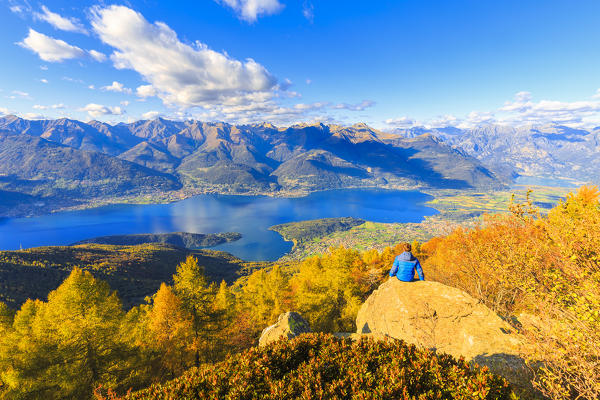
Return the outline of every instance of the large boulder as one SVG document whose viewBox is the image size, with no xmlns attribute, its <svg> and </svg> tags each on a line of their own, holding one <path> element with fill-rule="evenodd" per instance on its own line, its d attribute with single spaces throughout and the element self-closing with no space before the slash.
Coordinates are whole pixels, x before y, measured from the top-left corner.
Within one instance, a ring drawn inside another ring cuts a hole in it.
<svg viewBox="0 0 600 400">
<path fill-rule="evenodd" d="M 519 354 L 520 338 L 510 325 L 482 303 L 461 290 L 431 281 L 403 282 L 392 277 L 373 292 L 359 310 L 356 321 L 358 334 L 382 334 L 417 345 L 453 355 L 489 368 L 493 372 L 500 374 L 517 386 L 528 391 L 530 387 L 530 373 Z"/>
<path fill-rule="evenodd" d="M 311 332 L 310 327 L 307 321 L 303 319 L 301 315 L 292 311 L 279 315 L 277 323 L 276 323 L 264 329 L 261 334 L 259 341 L 259 346 L 263 346 L 283 338 L 290 339 L 303 333 L 307 333 Z"/>
</svg>

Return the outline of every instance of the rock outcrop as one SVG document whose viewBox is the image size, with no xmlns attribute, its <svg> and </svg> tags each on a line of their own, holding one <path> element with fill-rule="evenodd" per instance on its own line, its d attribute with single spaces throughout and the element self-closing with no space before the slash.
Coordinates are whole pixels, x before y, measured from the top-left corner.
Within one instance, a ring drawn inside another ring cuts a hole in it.
<svg viewBox="0 0 600 400">
<path fill-rule="evenodd" d="M 262 332 L 259 341 L 259 346 L 264 346 L 281 338 L 285 338 L 290 339 L 304 333 L 311 332 L 310 327 L 307 321 L 303 319 L 301 315 L 295 312 L 286 312 L 278 317 L 277 323 L 266 328 Z"/>
<path fill-rule="evenodd" d="M 529 372 L 519 354 L 520 339 L 516 332 L 494 312 L 480 302 L 461 290 L 431 281 L 403 282 L 392 277 L 372 293 L 360 309 L 357 316 L 357 334 L 382 334 L 411 343 L 453 355 L 489 368 L 493 372 L 500 374 L 517 386 L 527 390 L 530 384 Z"/>
</svg>

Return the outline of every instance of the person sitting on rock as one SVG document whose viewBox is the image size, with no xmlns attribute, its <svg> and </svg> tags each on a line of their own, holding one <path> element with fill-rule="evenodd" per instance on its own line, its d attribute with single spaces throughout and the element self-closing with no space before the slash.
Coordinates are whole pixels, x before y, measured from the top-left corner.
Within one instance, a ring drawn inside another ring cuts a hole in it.
<svg viewBox="0 0 600 400">
<path fill-rule="evenodd" d="M 411 252 L 412 248 L 410 243 L 403 243 L 401 246 L 403 253 L 397 256 L 389 273 L 390 277 L 396 276 L 401 281 L 410 282 L 414 280 L 415 268 L 420 280 L 425 280 L 422 268 L 419 261 Z"/>
</svg>

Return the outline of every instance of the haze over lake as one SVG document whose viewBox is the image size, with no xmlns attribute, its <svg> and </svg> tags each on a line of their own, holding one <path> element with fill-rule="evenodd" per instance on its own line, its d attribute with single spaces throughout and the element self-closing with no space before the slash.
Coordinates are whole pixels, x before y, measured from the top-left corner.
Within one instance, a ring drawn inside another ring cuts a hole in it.
<svg viewBox="0 0 600 400">
<path fill-rule="evenodd" d="M 244 236 L 241 240 L 217 246 L 213 249 L 227 251 L 245 260 L 276 260 L 291 249 L 292 244 L 283 240 L 279 233 L 267 230 L 270 226 L 288 222 L 330 217 L 354 217 L 377 222 L 421 222 L 425 216 L 436 214 L 436 210 L 424 205 L 432 196 L 415 191 L 397 191 L 370 189 L 351 190 L 333 190 L 314 193 L 302 198 L 279 198 L 254 196 L 201 195 L 170 204 L 148 205 L 118 205 L 78 211 L 64 212 L 39 217 L 6 219 L 0 220 L 0 249 L 6 250 L 49 245 L 65 245 L 81 240 L 99 236 L 123 234 L 175 232 L 179 231 L 200 233 L 239 232 Z"/>
</svg>

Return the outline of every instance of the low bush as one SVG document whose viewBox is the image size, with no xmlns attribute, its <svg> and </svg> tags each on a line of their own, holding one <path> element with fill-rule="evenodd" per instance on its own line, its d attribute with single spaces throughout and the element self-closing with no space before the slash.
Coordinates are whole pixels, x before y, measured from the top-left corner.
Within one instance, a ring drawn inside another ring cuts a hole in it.
<svg viewBox="0 0 600 400">
<path fill-rule="evenodd" d="M 502 378 L 489 373 L 486 369 L 472 368 L 462 360 L 457 360 L 448 355 L 436 355 L 429 351 L 418 349 L 401 341 L 389 342 L 378 342 L 371 340 L 352 341 L 325 334 L 306 334 L 292 340 L 279 341 L 263 348 L 255 348 L 230 356 L 224 361 L 191 369 L 181 377 L 163 384 L 156 384 L 142 391 L 126 395 L 126 399 L 292 399 L 509 399 L 515 397 L 508 383 Z"/>
</svg>

